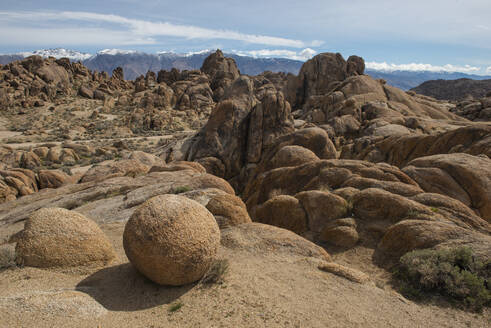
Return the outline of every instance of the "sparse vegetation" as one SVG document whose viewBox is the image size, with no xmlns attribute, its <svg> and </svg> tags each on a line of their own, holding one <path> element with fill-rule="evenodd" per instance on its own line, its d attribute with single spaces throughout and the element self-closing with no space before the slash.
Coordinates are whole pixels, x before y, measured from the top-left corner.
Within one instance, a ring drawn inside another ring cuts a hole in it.
<svg viewBox="0 0 491 328">
<path fill-rule="evenodd" d="M 224 259 L 220 259 L 222 260 L 216 260 L 212 265 L 209 270 L 202 279 L 201 282 L 204 284 L 219 284 L 223 283 L 225 274 L 227 273 L 229 268 L 229 264 L 228 260 Z"/>
<path fill-rule="evenodd" d="M 483 307 L 491 305 L 491 293 L 489 282 L 491 275 L 491 262 L 482 263 L 476 259 L 469 247 L 460 247 L 451 249 L 431 250 L 418 250 L 410 252 L 403 256 L 395 273 L 400 291 L 406 296 L 414 299 L 423 300 L 429 299 L 434 295 L 442 295 L 449 299 L 456 305 L 474 311 L 480 311 Z"/>
<path fill-rule="evenodd" d="M 169 312 L 172 313 L 173 313 L 181 309 L 184 305 L 184 303 L 177 301 L 179 302 L 176 302 L 172 303 L 169 307 Z"/>
<path fill-rule="evenodd" d="M 193 189 L 189 186 L 185 185 L 186 186 L 180 186 L 172 189 L 170 193 L 177 194 L 184 193 L 189 191 Z"/>
<path fill-rule="evenodd" d="M 13 248 L 7 247 L 0 247 L 0 270 L 11 268 L 16 266 L 16 256 L 15 251 Z"/>
</svg>

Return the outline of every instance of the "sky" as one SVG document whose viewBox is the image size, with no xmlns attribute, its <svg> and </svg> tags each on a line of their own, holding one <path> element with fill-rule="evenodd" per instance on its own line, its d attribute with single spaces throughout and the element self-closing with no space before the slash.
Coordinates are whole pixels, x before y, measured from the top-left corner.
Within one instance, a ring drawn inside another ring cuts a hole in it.
<svg viewBox="0 0 491 328">
<path fill-rule="evenodd" d="M 91 53 L 104 49 L 113 48 L 155 53 L 165 51 L 184 53 L 220 48 L 224 51 L 259 57 L 281 57 L 305 60 L 320 52 L 340 52 L 345 58 L 353 54 L 364 57 L 368 68 L 391 70 L 413 70 L 454 71 L 491 75 L 491 0 L 334 0 L 259 0 L 201 0 L 157 1 L 135 0 L 31 1 L 15 0 L 1 0 L 0 13 L 0 53 L 12 53 L 60 47 Z"/>
</svg>

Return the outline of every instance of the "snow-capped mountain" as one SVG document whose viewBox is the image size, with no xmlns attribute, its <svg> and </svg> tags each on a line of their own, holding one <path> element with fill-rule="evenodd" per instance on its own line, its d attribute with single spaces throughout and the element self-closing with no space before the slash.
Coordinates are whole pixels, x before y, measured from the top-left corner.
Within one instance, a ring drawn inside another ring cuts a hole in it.
<svg viewBox="0 0 491 328">
<path fill-rule="evenodd" d="M 92 54 L 61 48 L 56 48 L 52 49 L 48 49 L 36 50 L 32 52 L 24 52 L 17 54 L 26 57 L 33 55 L 37 55 L 43 57 L 65 58 L 69 58 L 70 60 L 77 61 L 82 61 L 91 58 Z"/>
<path fill-rule="evenodd" d="M 98 50 L 97 55 L 114 55 L 112 56 L 119 55 L 123 55 L 136 54 L 140 52 L 133 50 L 114 49 L 105 49 L 100 51 L 99 52 Z"/>
<path fill-rule="evenodd" d="M 61 48 L 56 48 L 6 55 L 0 55 L 0 66 L 31 55 L 39 55 L 45 57 L 51 56 L 57 58 L 67 57 L 73 61 L 80 61 L 91 70 L 104 71 L 110 74 L 118 66 L 123 67 L 125 79 L 134 79 L 150 70 L 156 72 L 162 69 L 168 70 L 175 68 L 182 70 L 199 69 L 207 56 L 214 51 L 208 49 L 185 53 L 178 53 L 170 51 L 163 51 L 152 54 L 132 50 L 112 49 L 104 49 L 93 55 L 87 53 Z M 438 79 L 451 80 L 465 78 L 477 80 L 490 79 L 491 77 L 454 72 L 402 71 L 390 71 L 378 70 L 368 66 L 365 73 L 373 77 L 385 79 L 388 84 L 407 90 L 417 86 L 425 81 Z M 265 71 L 298 73 L 304 61 L 282 58 L 267 58 L 260 54 L 256 56 L 249 56 L 237 52 L 224 54 L 234 59 L 241 73 L 251 75 L 256 75 Z"/>
</svg>

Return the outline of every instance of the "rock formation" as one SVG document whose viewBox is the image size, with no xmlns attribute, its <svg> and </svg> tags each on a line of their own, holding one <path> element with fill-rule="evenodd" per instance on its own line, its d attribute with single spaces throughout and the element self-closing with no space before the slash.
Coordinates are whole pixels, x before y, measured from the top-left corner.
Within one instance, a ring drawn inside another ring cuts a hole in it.
<svg viewBox="0 0 491 328">
<path fill-rule="evenodd" d="M 137 269 L 147 277 L 158 284 L 179 286 L 197 281 L 207 272 L 215 258 L 220 240 L 220 234 L 218 226 L 212 214 L 204 207 L 198 203 L 187 198 L 177 195 L 162 195 L 150 199 L 143 204 L 135 211 L 125 227 L 123 238 L 124 249 L 129 260 Z"/>
<path fill-rule="evenodd" d="M 112 246 L 96 223 L 75 212 L 60 208 L 43 208 L 32 214 L 25 223 L 24 230 L 17 234 L 12 242 L 16 242 L 17 261 L 22 265 L 46 268 L 54 267 L 63 268 L 96 265 L 103 266 L 115 258 L 115 254 Z"/>
</svg>

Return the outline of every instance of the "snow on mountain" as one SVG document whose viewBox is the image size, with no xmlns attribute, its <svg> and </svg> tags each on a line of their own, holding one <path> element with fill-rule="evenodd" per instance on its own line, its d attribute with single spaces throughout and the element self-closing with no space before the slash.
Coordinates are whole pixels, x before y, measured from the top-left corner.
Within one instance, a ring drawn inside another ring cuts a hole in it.
<svg viewBox="0 0 491 328">
<path fill-rule="evenodd" d="M 52 49 L 47 49 L 37 50 L 30 52 L 23 52 L 18 54 L 27 57 L 33 55 L 37 55 L 43 57 L 47 57 L 64 58 L 68 58 L 76 61 L 81 60 L 79 61 L 85 60 L 93 56 L 90 54 L 62 48 L 56 48 Z"/>
<path fill-rule="evenodd" d="M 206 49 L 202 50 L 193 52 L 189 52 L 184 54 L 181 54 L 185 57 L 189 57 L 195 55 L 211 54 L 214 50 L 209 49 Z"/>
<path fill-rule="evenodd" d="M 132 50 L 114 49 L 105 49 L 98 52 L 96 53 L 99 55 L 122 55 L 137 54 L 138 52 L 139 51 Z"/>
</svg>

